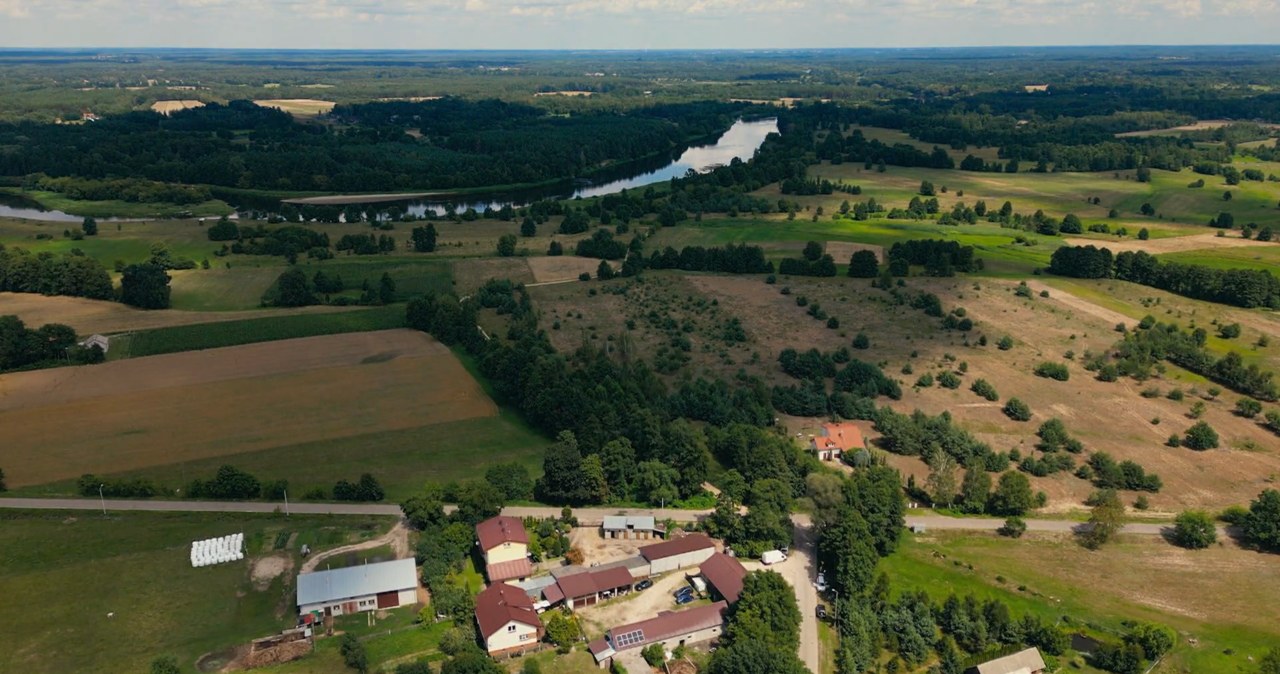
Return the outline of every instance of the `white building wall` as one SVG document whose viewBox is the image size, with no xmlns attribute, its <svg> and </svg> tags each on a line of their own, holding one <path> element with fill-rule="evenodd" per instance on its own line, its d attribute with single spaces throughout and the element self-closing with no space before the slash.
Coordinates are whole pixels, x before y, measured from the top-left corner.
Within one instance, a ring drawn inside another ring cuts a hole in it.
<svg viewBox="0 0 1280 674">
<path fill-rule="evenodd" d="M 715 553 L 714 547 L 690 552 L 684 554 L 650 561 L 650 575 L 658 575 L 681 569 L 700 565 Z"/>
<path fill-rule="evenodd" d="M 511 620 L 494 634 L 486 637 L 486 647 L 489 653 L 499 652 L 514 648 L 525 647 L 532 647 L 538 643 L 537 629 L 533 626 Z"/>
</svg>

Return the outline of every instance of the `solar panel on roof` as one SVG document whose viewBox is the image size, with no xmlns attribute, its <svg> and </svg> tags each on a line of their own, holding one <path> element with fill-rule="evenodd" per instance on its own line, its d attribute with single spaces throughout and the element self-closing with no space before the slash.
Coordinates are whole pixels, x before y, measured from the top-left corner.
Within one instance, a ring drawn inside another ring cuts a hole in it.
<svg viewBox="0 0 1280 674">
<path fill-rule="evenodd" d="M 616 639 L 616 647 L 620 649 L 644 642 L 645 638 L 642 630 L 637 630 L 619 635 Z"/>
</svg>

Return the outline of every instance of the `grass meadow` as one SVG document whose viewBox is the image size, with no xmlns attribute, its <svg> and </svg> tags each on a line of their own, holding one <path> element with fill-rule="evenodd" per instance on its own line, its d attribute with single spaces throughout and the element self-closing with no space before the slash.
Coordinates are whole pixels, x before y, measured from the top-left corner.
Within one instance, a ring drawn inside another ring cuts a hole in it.
<svg viewBox="0 0 1280 674">
<path fill-rule="evenodd" d="M 316 314 L 292 314 L 223 322 L 168 327 L 138 332 L 128 337 L 127 348 L 130 357 L 138 357 L 233 346 L 262 342 L 316 336 L 380 330 L 404 327 L 404 306 L 390 305 L 352 311 Z"/>
<path fill-rule="evenodd" d="M 152 659 L 165 654 L 178 658 L 184 672 L 196 672 L 195 661 L 205 653 L 215 653 L 291 626 L 295 615 L 293 570 L 256 585 L 251 576 L 251 563 L 267 555 L 285 558 L 287 570 L 301 565 L 297 551 L 304 542 L 317 550 L 375 537 L 391 527 L 393 518 L 211 513 L 74 512 L 38 511 L 0 511 L 0 589 L 10 607 L 27 607 L 0 614 L 0 629 L 6 645 L 0 651 L 0 671 L 36 674 L 77 671 L 146 672 Z M 249 559 L 195 570 L 188 562 L 191 541 L 243 531 Z"/>
<path fill-rule="evenodd" d="M 1248 671 L 1250 658 L 1256 661 L 1275 641 L 1274 627 L 1280 619 L 1273 589 L 1280 580 L 1280 569 L 1265 556 L 1239 549 L 1229 542 L 1197 552 L 1175 548 L 1157 537 L 1125 536 L 1098 551 L 1087 551 L 1065 535 L 1033 535 L 1015 541 L 988 534 L 936 533 L 905 538 L 900 550 L 882 563 L 896 591 L 925 590 L 938 602 L 951 592 L 1003 600 L 1016 616 L 1029 613 L 1103 635 L 1120 633 L 1123 620 L 1154 622 L 1171 627 L 1179 634 L 1174 647 L 1155 672 L 1209 672 Z M 1093 671 L 1072 666 L 1069 671 Z"/>
</svg>

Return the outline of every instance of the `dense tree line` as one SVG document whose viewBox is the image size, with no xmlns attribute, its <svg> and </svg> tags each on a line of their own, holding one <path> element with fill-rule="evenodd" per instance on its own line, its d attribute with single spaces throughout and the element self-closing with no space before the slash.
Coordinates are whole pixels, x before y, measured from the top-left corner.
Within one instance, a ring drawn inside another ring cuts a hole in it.
<svg viewBox="0 0 1280 674">
<path fill-rule="evenodd" d="M 1114 256 L 1109 249 L 1090 246 L 1063 246 L 1054 251 L 1049 268 L 1050 273 L 1081 278 L 1115 278 L 1157 288 L 1195 299 L 1248 308 L 1264 307 L 1275 308 L 1280 307 L 1280 280 L 1268 271 L 1251 269 L 1220 269 L 1199 265 L 1160 261 L 1157 257 L 1142 251 L 1126 251 Z"/>
<path fill-rule="evenodd" d="M 1166 360 L 1258 400 L 1274 401 L 1280 398 L 1280 390 L 1274 380 L 1274 373 L 1263 370 L 1256 364 L 1245 365 L 1241 356 L 1233 351 L 1218 359 L 1204 347 L 1208 333 L 1202 328 L 1184 332 L 1177 325 L 1160 323 L 1151 318 L 1142 320 L 1138 329 L 1128 333 L 1115 349 L 1117 373 L 1141 380 L 1149 378 L 1160 361 Z"/>
<path fill-rule="evenodd" d="M 707 271 L 723 273 L 746 274 L 770 273 L 774 271 L 773 264 L 765 259 L 764 250 L 759 246 L 744 244 L 728 244 L 723 247 L 686 246 L 678 252 L 673 247 L 667 247 L 660 251 L 654 250 L 647 259 L 644 267 L 652 269 L 678 269 L 686 271 Z"/>
<path fill-rule="evenodd" d="M 899 268 L 902 264 L 924 266 L 928 276 L 953 276 L 955 272 L 969 273 L 982 269 L 982 261 L 975 256 L 975 249 L 971 246 L 964 246 L 954 241 L 926 239 L 896 242 L 886 252 L 890 269 L 895 267 L 895 260 L 900 260 Z"/>
<path fill-rule="evenodd" d="M 7 248 L 0 243 L 0 291 L 81 297 L 92 299 L 113 299 L 114 293 L 109 273 L 97 260 L 74 251 L 61 255 L 56 255 L 50 252 L 33 253 L 21 248 Z"/>
<path fill-rule="evenodd" d="M 577 504 L 636 499 L 658 504 L 699 495 L 709 472 L 714 434 L 688 422 L 699 421 L 759 428 L 773 423 L 769 389 L 749 376 L 731 387 L 723 382 L 688 381 L 673 394 L 643 361 L 615 361 L 602 352 L 585 348 L 568 355 L 557 353 L 538 329 L 529 298 L 522 286 L 492 280 L 484 289 L 462 303 L 450 296 L 430 295 L 410 302 L 406 312 L 409 326 L 425 330 L 447 344 L 457 344 L 471 351 L 500 399 L 516 407 L 538 428 L 559 438 L 545 456 L 544 477 L 537 486 L 538 497 L 549 502 Z M 476 314 L 483 308 L 492 308 L 511 317 L 506 335 L 486 340 L 476 328 Z M 794 453 L 784 460 L 799 477 L 789 482 L 794 492 L 810 464 Z M 748 472 L 742 465 L 727 462 L 726 467 Z"/>
<path fill-rule="evenodd" d="M 743 105 L 711 102 L 645 107 L 625 113 L 590 112 L 564 117 L 545 116 L 544 110 L 521 104 L 450 99 L 421 102 L 379 102 L 336 107 L 332 116 L 347 123 L 333 127 L 297 122 L 289 114 L 241 100 L 177 112 L 167 116 L 145 111 L 105 117 L 93 124 L 71 125 L 24 123 L 0 125 L 0 144 L 15 149 L 0 157 L 0 175 L 19 176 L 42 173 L 55 179 L 71 177 L 101 181 L 107 178 L 273 190 L 388 191 L 506 185 L 561 180 L 589 174 L 602 165 L 636 160 L 672 152 L 688 141 L 727 130 Z M 80 183 L 66 185 L 81 190 Z"/>
<path fill-rule="evenodd" d="M 104 355 L 100 347 L 95 345 L 87 348 L 78 346 L 74 329 L 62 324 L 46 324 L 30 330 L 21 319 L 14 315 L 0 315 L 0 372 L 69 362 L 79 364 L 96 363 L 104 361 Z"/>
<path fill-rule="evenodd" d="M 69 176 L 54 178 L 41 174 L 25 177 L 23 183 L 24 189 L 56 192 L 73 199 L 96 201 L 120 200 L 132 203 L 150 203 L 197 204 L 211 199 L 212 195 L 208 187 L 184 185 L 135 178 L 113 179 L 92 179 Z"/>
</svg>

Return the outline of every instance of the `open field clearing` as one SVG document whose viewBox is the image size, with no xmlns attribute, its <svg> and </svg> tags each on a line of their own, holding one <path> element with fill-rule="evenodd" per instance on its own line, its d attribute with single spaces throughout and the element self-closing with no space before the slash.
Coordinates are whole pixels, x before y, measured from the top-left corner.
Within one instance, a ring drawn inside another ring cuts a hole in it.
<svg viewBox="0 0 1280 674">
<path fill-rule="evenodd" d="M 1269 557 L 1240 549 L 1229 541 L 1202 551 L 1182 550 L 1154 537 L 1123 536 L 1099 551 L 1088 551 L 1063 534 L 1035 534 L 1013 542 L 990 534 L 933 533 L 906 537 L 901 550 L 883 562 L 897 591 L 926 589 L 936 601 L 952 592 L 975 595 L 980 599 L 997 598 L 1007 603 L 1015 614 L 1033 613 L 1052 621 L 1065 615 L 1106 631 L 1120 631 L 1122 619 L 1150 621 L 1173 627 L 1178 633 L 1177 643 L 1154 672 L 1219 672 L 1248 671 L 1250 658 L 1256 661 L 1275 641 L 1275 626 L 1280 620 L 1273 589 L 1280 581 L 1280 568 Z"/>
<path fill-rule="evenodd" d="M 69 325 L 82 335 L 97 333 L 114 333 L 151 330 L 178 326 L 259 319 L 286 319 L 298 316 L 368 312 L 366 308 L 314 306 L 288 310 L 268 309 L 249 311 L 218 311 L 140 310 L 115 302 L 56 296 L 46 296 L 24 293 L 0 293 L 0 314 L 15 314 L 30 326 L 37 326 L 52 322 Z"/>
<path fill-rule="evenodd" d="M 215 652 L 229 659 L 232 648 L 293 625 L 295 575 L 302 560 L 297 551 L 303 543 L 318 551 L 376 537 L 391 527 L 393 518 L 304 516 L 197 513 L 113 513 L 109 516 L 17 511 L 0 515 L 0 592 L 8 598 L 40 609 L 0 615 L 0 632 L 5 633 L 5 648 L 0 649 L 0 671 L 38 674 L 77 671 L 142 672 L 158 654 L 177 657 L 183 672 L 194 672 L 196 659 Z M 188 562 L 191 541 L 239 532 L 245 533 L 247 560 L 195 569 Z"/>
<path fill-rule="evenodd" d="M 1274 243 L 1268 246 L 1234 246 L 1223 249 L 1207 250 L 1195 250 L 1162 255 L 1162 260 L 1202 265 L 1221 269 L 1248 268 L 1270 271 L 1274 275 L 1280 275 L 1280 247 Z"/>
<path fill-rule="evenodd" d="M 543 256 L 527 258 L 527 263 L 536 283 L 550 283 L 573 280 L 577 280 L 582 273 L 588 273 L 594 277 L 599 267 L 599 260 L 590 258 L 582 258 L 574 256 Z"/>
<path fill-rule="evenodd" d="M 222 245 L 208 240 L 206 231 L 198 219 L 174 220 L 152 220 L 117 222 L 99 222 L 98 235 L 78 241 L 62 236 L 63 230 L 78 228 L 78 223 L 64 223 L 6 218 L 0 218 L 0 243 L 23 248 L 35 252 L 66 253 L 76 248 L 112 269 L 116 259 L 130 263 L 143 261 L 150 256 L 152 244 L 163 244 L 174 258 L 188 258 L 198 262 L 204 259 L 215 260 L 213 253 Z M 240 259 L 229 259 L 234 268 Z"/>
<path fill-rule="evenodd" d="M 917 140 L 905 132 L 897 129 L 867 126 L 852 126 L 847 129 L 845 135 L 849 135 L 854 130 L 860 131 L 867 140 L 877 140 L 890 146 L 897 144 L 905 144 L 929 152 L 940 145 Z M 957 150 L 944 144 L 940 146 L 955 160 L 957 164 L 967 156 L 971 154 L 987 161 L 1000 161 L 999 154 L 999 148 L 969 146 L 962 150 Z"/>
<path fill-rule="evenodd" d="M 415 429 L 453 421 L 496 416 L 498 409 L 450 352 L 422 333 L 399 330 L 305 339 L 113 362 L 98 366 L 10 374 L 0 377 L 0 424 L 7 428 L 5 469 L 12 487 L 68 480 L 83 473 L 112 474 L 174 464 L 370 434 Z M 68 419 L 93 419 L 93 424 L 69 424 Z M 421 445 L 430 445 L 430 434 L 419 437 Z"/>
<path fill-rule="evenodd" d="M 234 268 L 219 268 L 170 271 L 171 305 L 175 310 L 194 311 L 224 311 L 249 309 L 261 305 L 262 296 L 274 283 L 283 270 L 283 266 L 277 261 L 269 258 L 258 258 L 241 264 Z"/>
<path fill-rule="evenodd" d="M 259 106 L 275 108 L 296 116 L 315 116 L 329 112 L 335 107 L 335 102 L 313 99 L 263 99 L 253 101 Z"/>
<path fill-rule="evenodd" d="M 206 104 L 202 101 L 193 99 L 185 100 L 173 100 L 157 101 L 151 105 L 151 110 L 164 115 L 168 115 L 178 111 L 202 107 Z"/>
<path fill-rule="evenodd" d="M 533 283 L 535 278 L 526 259 L 517 257 L 511 258 L 472 258 L 457 260 L 452 265 L 454 292 L 460 296 L 464 296 L 478 289 L 491 279 L 508 279 L 520 283 Z"/>
<path fill-rule="evenodd" d="M 1093 173 L 978 173 L 950 170 L 892 167 L 884 173 L 863 169 L 862 164 L 822 165 L 809 168 L 809 176 L 849 182 L 863 187 L 862 196 L 836 194 L 796 199 L 803 204 L 824 204 L 827 214 L 846 197 L 852 202 L 873 197 L 884 205 L 903 207 L 917 194 L 922 179 L 948 189 L 936 195 L 945 211 L 960 200 L 970 204 L 984 199 L 990 209 L 1010 201 L 1016 211 L 1029 215 L 1039 208 L 1056 218 L 1074 212 L 1086 225 L 1104 222 L 1112 227 L 1126 226 L 1132 237 L 1143 226 L 1155 231 L 1187 224 L 1201 227 L 1220 212 L 1231 212 L 1237 223 L 1280 224 L 1280 209 L 1275 208 L 1280 196 L 1280 184 L 1247 182 L 1228 187 L 1221 176 L 1201 176 L 1188 169 L 1180 172 L 1152 170 L 1150 183 L 1137 182 L 1132 171 Z M 1157 210 L 1155 218 L 1139 215 L 1141 204 L 1149 203 Z M 1204 188 L 1187 188 L 1188 184 L 1203 177 Z M 1107 218 L 1112 207 L 1120 211 L 1117 219 Z M 1233 192 L 1232 201 L 1222 200 L 1223 191 Z M 1095 205 L 1087 201 L 1095 197 L 1101 201 Z M 760 192 L 778 189 L 776 185 Z"/>
<path fill-rule="evenodd" d="M 1053 416 L 1063 420 L 1072 436 L 1080 438 L 1088 451 L 1106 451 L 1118 460 L 1132 459 L 1163 479 L 1164 489 L 1148 497 L 1154 509 L 1172 512 L 1188 507 L 1223 507 L 1247 502 L 1280 474 L 1280 454 L 1271 435 L 1257 424 L 1230 413 L 1238 394 L 1227 392 L 1210 401 L 1204 393 L 1209 386 L 1203 379 L 1171 366 L 1163 377 L 1145 383 L 1123 380 L 1112 383 L 1098 381 L 1080 365 L 1086 351 L 1105 352 L 1120 338 L 1113 326 L 1124 319 L 1131 325 L 1147 313 L 1175 312 L 1160 320 L 1189 319 L 1192 306 L 1144 308 L 1138 299 L 1152 296 L 1149 289 L 1118 282 L 1108 284 L 1126 287 L 1125 299 L 1095 304 L 1092 294 L 1068 295 L 1055 284 L 1028 299 L 1015 296 L 1013 282 L 989 279 L 908 279 L 907 291 L 936 293 L 947 310 L 961 306 L 976 324 L 973 332 L 942 331 L 938 319 L 893 303 L 865 280 L 780 277 L 772 287 L 757 276 L 682 275 L 648 273 L 644 283 L 570 284 L 531 289 L 556 348 L 568 351 L 587 344 L 653 354 L 653 362 L 677 377 L 707 375 L 731 378 L 742 367 L 774 384 L 795 384 L 775 364 L 783 348 L 833 350 L 848 345 L 860 330 L 870 336 L 871 348 L 851 355 L 883 366 L 886 373 L 903 381 L 902 401 L 879 400 L 902 412 L 951 413 L 958 423 L 1000 452 L 1016 448 L 1024 455 L 1035 452 L 1035 428 Z M 1205 452 L 1164 446 L 1165 439 L 1190 427 L 1189 407 L 1202 397 L 1207 408 L 1204 417 L 1221 435 L 1223 448 Z M 1032 479 L 1034 488 L 1048 493 L 1050 512 L 1079 509 L 1094 486 L 1068 473 Z M 654 311 L 691 326 L 689 350 L 679 355 L 648 317 Z M 957 371 L 962 383 L 958 389 L 911 387 L 919 376 Z M 1069 383 L 1036 377 L 1031 371 L 1041 361 L 1064 362 L 1072 373 Z M 1258 361 L 1273 358 L 1274 347 L 1251 353 L 1248 345 L 1262 332 L 1244 322 L 1246 333 L 1230 346 Z M 1031 423 L 1011 421 L 1000 409 L 1009 397 L 1019 397 L 1032 408 Z M 809 316 L 795 301 L 801 295 L 839 321 L 836 330 Z M 720 337 L 729 318 L 740 319 L 748 341 L 727 344 Z M 979 377 L 995 384 L 1001 398 L 990 403 L 968 390 Z M 922 480 L 928 472 L 917 458 L 893 458 L 895 465 Z M 1010 334 L 1016 344 L 1009 352 L 995 349 L 996 340 Z M 1176 387 L 1188 394 L 1180 403 L 1163 395 Z M 1150 386 L 1161 390 L 1161 396 L 1147 399 L 1139 393 Z M 1202 311 L 1197 315 L 1202 323 L 1213 315 Z M 986 336 L 988 346 L 977 346 L 978 336 Z M 1266 322 L 1268 317 L 1238 311 Z"/>
<path fill-rule="evenodd" d="M 1215 258 L 1233 252 L 1227 249 L 1249 249 L 1241 254 L 1268 254 L 1273 256 L 1280 255 L 1280 242 L 1266 242 L 1243 238 L 1237 233 L 1220 237 L 1213 233 L 1207 232 L 1202 234 L 1154 239 L 1144 241 L 1136 239 L 1118 239 L 1114 238 L 1103 240 L 1085 238 L 1063 237 L 1063 243 L 1075 246 L 1093 245 L 1097 247 L 1110 249 L 1114 253 L 1143 251 L 1155 255 L 1188 251 L 1203 251 L 1202 258 Z"/>
<path fill-rule="evenodd" d="M 1116 137 L 1143 137 L 1168 135 L 1175 136 L 1188 132 L 1218 129 L 1237 123 L 1232 120 L 1201 120 L 1191 124 L 1159 129 L 1119 133 Z M 1279 128 L 1274 125 L 1261 125 L 1270 128 Z"/>
</svg>

